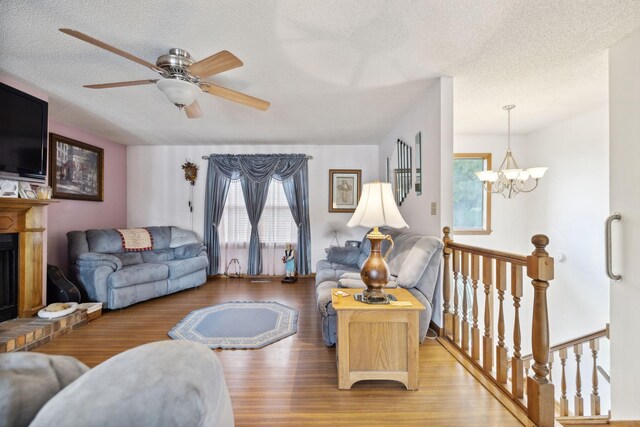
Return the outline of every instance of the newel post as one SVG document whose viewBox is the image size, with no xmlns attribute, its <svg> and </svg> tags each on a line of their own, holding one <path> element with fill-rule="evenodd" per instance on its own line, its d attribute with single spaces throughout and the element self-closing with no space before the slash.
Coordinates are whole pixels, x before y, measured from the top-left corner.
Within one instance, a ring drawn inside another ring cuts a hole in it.
<svg viewBox="0 0 640 427">
<path fill-rule="evenodd" d="M 443 277 L 443 327 L 441 330 L 441 336 L 445 337 L 450 336 L 453 332 L 453 315 L 450 311 L 451 287 L 451 274 L 450 257 L 453 250 L 449 248 L 448 243 L 453 241 L 450 236 L 450 228 L 446 225 L 443 229 L 444 236 L 443 239 L 444 246 L 443 253 L 444 262 Z"/>
<path fill-rule="evenodd" d="M 543 235 L 534 235 L 531 240 L 536 249 L 527 258 L 527 274 L 532 280 L 534 291 L 532 329 L 533 377 L 527 377 L 528 417 L 539 427 L 554 427 L 554 385 L 548 381 L 549 369 L 548 365 L 550 344 L 547 301 L 546 292 L 550 281 L 554 276 L 554 261 L 545 249 L 549 242 L 548 236 Z"/>
</svg>

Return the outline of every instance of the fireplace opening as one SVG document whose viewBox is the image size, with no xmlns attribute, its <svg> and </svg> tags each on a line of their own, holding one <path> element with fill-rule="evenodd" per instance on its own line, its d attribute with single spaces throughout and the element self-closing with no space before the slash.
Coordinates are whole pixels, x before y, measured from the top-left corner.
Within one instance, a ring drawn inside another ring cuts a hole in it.
<svg viewBox="0 0 640 427">
<path fill-rule="evenodd" d="M 17 317 L 18 272 L 18 233 L 12 234 L 0 234 L 0 322 L 13 319 Z"/>
</svg>

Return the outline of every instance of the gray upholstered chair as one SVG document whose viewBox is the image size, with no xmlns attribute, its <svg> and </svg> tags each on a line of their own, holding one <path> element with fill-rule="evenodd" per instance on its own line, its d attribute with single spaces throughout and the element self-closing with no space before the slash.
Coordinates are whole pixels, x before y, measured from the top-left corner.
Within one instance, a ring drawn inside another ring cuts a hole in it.
<svg viewBox="0 0 640 427">
<path fill-rule="evenodd" d="M 234 425 L 232 407 L 221 364 L 214 352 L 204 345 L 185 341 L 162 341 L 141 346 L 119 354 L 90 370 L 82 363 L 71 357 L 19 352 L 0 355 L 0 426 L 25 427 L 63 426 L 68 427 L 103 427 L 140 426 L 173 427 L 214 426 L 225 427 Z"/>
</svg>

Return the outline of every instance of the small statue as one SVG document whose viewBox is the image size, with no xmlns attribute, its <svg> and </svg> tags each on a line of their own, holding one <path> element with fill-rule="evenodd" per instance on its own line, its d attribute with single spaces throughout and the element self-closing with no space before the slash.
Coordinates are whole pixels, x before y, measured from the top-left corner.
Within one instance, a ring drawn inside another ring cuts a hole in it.
<svg viewBox="0 0 640 427">
<path fill-rule="evenodd" d="M 285 250 L 284 255 L 282 258 L 282 262 L 285 263 L 285 277 L 280 281 L 283 283 L 293 283 L 297 281 L 295 270 L 295 252 L 291 243 L 287 243 L 285 246 Z"/>
</svg>

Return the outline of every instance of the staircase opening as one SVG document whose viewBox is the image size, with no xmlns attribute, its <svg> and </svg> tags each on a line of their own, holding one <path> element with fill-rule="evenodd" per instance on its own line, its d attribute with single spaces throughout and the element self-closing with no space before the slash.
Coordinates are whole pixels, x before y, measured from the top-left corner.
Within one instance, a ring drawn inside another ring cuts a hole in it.
<svg viewBox="0 0 640 427">
<path fill-rule="evenodd" d="M 12 233 L 10 234 L 0 234 L 0 322 L 16 318 L 18 313 L 17 299 L 18 287 L 18 233 Z"/>
</svg>

